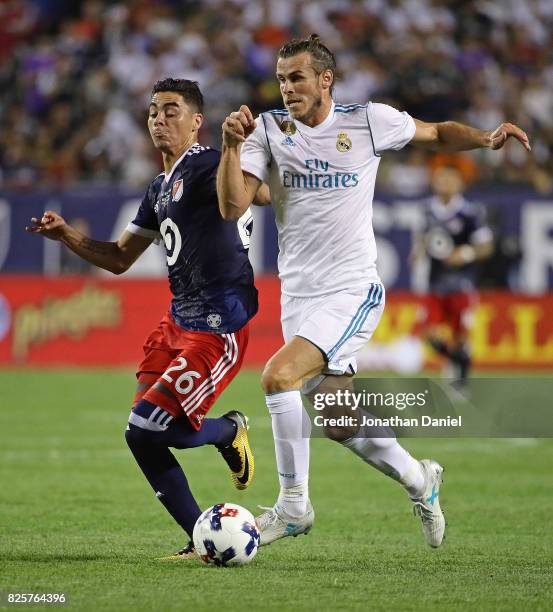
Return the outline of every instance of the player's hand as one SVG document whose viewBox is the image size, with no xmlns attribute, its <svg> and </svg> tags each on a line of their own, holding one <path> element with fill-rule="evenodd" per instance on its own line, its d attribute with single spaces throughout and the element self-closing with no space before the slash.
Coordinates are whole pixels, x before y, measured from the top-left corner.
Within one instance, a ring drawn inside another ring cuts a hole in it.
<svg viewBox="0 0 553 612">
<path fill-rule="evenodd" d="M 36 233 L 41 234 L 47 238 L 54 240 L 59 240 L 64 234 L 67 225 L 64 219 L 60 215 L 53 211 L 45 211 L 41 219 L 35 217 L 31 218 L 31 225 L 26 227 L 25 230 L 30 233 Z"/>
<path fill-rule="evenodd" d="M 222 125 L 223 133 L 223 144 L 229 147 L 236 147 L 243 143 L 246 139 L 255 129 L 256 123 L 250 110 L 247 105 L 242 105 L 239 110 L 231 113 L 225 120 Z"/>
<path fill-rule="evenodd" d="M 510 136 L 518 140 L 524 147 L 527 151 L 531 151 L 531 148 L 527 134 L 516 125 L 509 123 L 502 123 L 497 129 L 488 134 L 487 139 L 487 146 L 492 149 L 495 150 L 502 148 Z"/>
<path fill-rule="evenodd" d="M 462 267 L 475 261 L 476 259 L 476 252 L 473 246 L 467 244 L 456 247 L 452 251 L 442 262 L 446 267 L 453 268 L 457 268 Z"/>
</svg>

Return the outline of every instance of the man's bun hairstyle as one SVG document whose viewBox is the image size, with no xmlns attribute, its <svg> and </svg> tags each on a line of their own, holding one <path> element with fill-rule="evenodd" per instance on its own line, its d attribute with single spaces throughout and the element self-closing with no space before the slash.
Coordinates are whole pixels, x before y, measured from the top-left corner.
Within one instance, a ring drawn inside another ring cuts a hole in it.
<svg viewBox="0 0 553 612">
<path fill-rule="evenodd" d="M 316 73 L 320 74 L 326 70 L 331 70 L 334 77 L 336 70 L 336 61 L 334 55 L 326 46 L 322 44 L 318 34 L 312 33 L 308 38 L 302 39 L 293 39 L 282 46 L 279 51 L 278 58 L 288 58 L 304 52 L 310 53 L 312 60 L 312 65 Z"/>
</svg>

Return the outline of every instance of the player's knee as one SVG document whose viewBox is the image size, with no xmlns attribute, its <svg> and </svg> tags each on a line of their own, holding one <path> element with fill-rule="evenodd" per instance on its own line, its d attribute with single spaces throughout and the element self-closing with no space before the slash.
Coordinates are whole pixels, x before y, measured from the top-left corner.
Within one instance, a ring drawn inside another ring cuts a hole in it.
<svg viewBox="0 0 553 612">
<path fill-rule="evenodd" d="M 148 445 L 149 441 L 146 431 L 138 427 L 129 424 L 125 432 L 125 439 L 129 448 L 132 450 L 138 449 Z"/>
<path fill-rule="evenodd" d="M 355 436 L 359 431 L 359 427 L 355 425 L 346 425 L 342 426 L 336 425 L 325 425 L 323 429 L 325 436 L 329 439 L 340 443 L 346 440 Z"/>
<path fill-rule="evenodd" d="M 292 367 L 287 364 L 280 365 L 269 362 L 266 366 L 262 375 L 261 384 L 264 391 L 267 394 L 277 393 L 289 390 L 295 388 L 296 381 L 296 377 Z"/>
<path fill-rule="evenodd" d="M 145 447 L 149 445 L 153 442 L 152 437 L 152 432 L 139 426 L 133 421 L 133 417 L 136 413 L 136 408 L 140 406 L 141 403 L 146 403 L 146 400 L 140 400 L 131 413 L 125 432 L 125 438 L 128 446 L 132 450 Z"/>
</svg>

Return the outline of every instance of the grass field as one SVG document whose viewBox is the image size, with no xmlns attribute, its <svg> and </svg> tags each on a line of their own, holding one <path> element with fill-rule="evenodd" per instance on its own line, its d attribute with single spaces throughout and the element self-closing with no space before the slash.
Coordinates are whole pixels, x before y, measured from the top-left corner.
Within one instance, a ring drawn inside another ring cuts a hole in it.
<svg viewBox="0 0 553 612">
<path fill-rule="evenodd" d="M 321 439 L 312 442 L 311 497 L 318 514 L 315 528 L 308 537 L 290 538 L 260 550 L 252 565 L 240 568 L 215 568 L 192 562 L 162 562 L 154 559 L 185 544 L 185 539 L 154 496 L 126 448 L 123 435 L 134 385 L 132 372 L 124 370 L 88 371 L 0 370 L 0 591 L 67 592 L 71 609 L 86 610 L 418 610 L 513 610 L 518 609 L 551 610 L 553 603 L 553 544 L 552 527 L 553 487 L 553 440 L 454 439 L 409 440 L 406 445 L 416 457 L 436 457 L 447 467 L 442 499 L 448 518 L 448 537 L 441 550 L 428 549 L 402 489 L 335 444 Z M 251 489 L 240 493 L 232 487 L 226 467 L 212 446 L 178 453 L 201 507 L 221 501 L 233 501 L 252 509 L 273 503 L 277 488 L 270 424 L 258 385 L 258 373 L 242 372 L 213 411 L 217 415 L 235 406 L 251 415 L 253 449 L 256 454 L 256 479 Z"/>
</svg>

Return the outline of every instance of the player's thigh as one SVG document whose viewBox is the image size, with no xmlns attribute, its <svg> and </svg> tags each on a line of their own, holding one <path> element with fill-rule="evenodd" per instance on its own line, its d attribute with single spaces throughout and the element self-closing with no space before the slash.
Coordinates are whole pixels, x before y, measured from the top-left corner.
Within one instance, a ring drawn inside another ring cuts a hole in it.
<svg viewBox="0 0 553 612">
<path fill-rule="evenodd" d="M 264 375 L 264 387 L 267 392 L 267 374 L 274 372 L 282 372 L 283 378 L 294 384 L 288 388 L 304 387 L 304 391 L 320 383 L 318 377 L 324 374 L 354 374 L 356 370 L 355 354 L 370 338 L 383 312 L 385 298 L 383 286 L 379 283 L 371 283 L 367 288 L 352 292 L 338 292 L 331 295 L 314 298 L 291 298 L 284 296 L 282 302 L 282 316 L 283 334 L 287 343 L 269 362 Z M 274 390 L 278 390 L 278 385 L 274 385 Z"/>
<path fill-rule="evenodd" d="M 448 306 L 448 317 L 453 337 L 456 342 L 465 341 L 469 334 L 473 322 L 474 312 L 477 302 L 477 298 L 475 294 L 465 293 L 457 293 L 449 295 Z"/>
<path fill-rule="evenodd" d="M 156 328 L 150 333 L 143 346 L 143 350 L 144 356 L 136 371 L 137 385 L 135 393 L 133 405 L 137 403 L 170 365 L 172 361 L 179 352 L 180 348 L 173 346 L 171 342 L 172 332 L 172 326 L 176 325 L 172 321 L 169 315 L 165 315 Z"/>
<path fill-rule="evenodd" d="M 323 353 L 310 341 L 298 336 L 294 336 L 270 358 L 265 367 L 262 378 L 262 384 L 266 392 L 274 392 L 296 388 L 300 388 L 304 379 L 314 376 L 322 371 L 326 364 Z"/>
<path fill-rule="evenodd" d="M 423 335 L 430 339 L 441 336 L 442 331 L 441 329 L 446 322 L 447 324 L 446 303 L 446 297 L 436 294 L 427 294 L 424 299 L 424 307 L 425 311 L 422 329 Z"/>
<path fill-rule="evenodd" d="M 202 332 L 183 332 L 182 349 L 148 391 L 144 394 L 144 399 L 162 408 L 175 418 L 187 418 L 194 429 L 199 429 L 206 414 L 219 396 L 238 372 L 243 360 L 248 341 L 248 327 L 246 326 L 237 332 L 225 334 L 218 334 Z"/>
<path fill-rule="evenodd" d="M 355 374 L 357 370 L 355 355 L 371 338 L 378 325 L 384 310 L 385 300 L 385 294 L 383 286 L 379 283 L 372 283 L 367 292 L 354 294 L 342 294 L 329 298 L 320 311 L 313 313 L 302 327 L 300 334 L 313 339 L 325 354 L 326 358 L 326 367 L 323 373 L 332 375 Z"/>
</svg>

